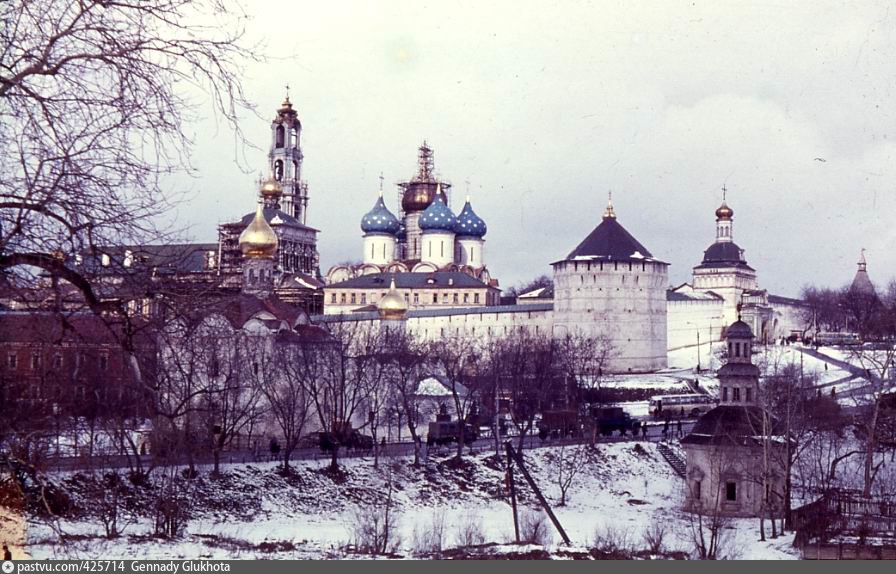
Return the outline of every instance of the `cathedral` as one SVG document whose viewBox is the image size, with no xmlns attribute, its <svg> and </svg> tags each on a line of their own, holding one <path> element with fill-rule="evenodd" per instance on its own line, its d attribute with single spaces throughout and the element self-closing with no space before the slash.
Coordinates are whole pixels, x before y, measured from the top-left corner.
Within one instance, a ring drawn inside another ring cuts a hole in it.
<svg viewBox="0 0 896 574">
<path fill-rule="evenodd" d="M 326 274 L 325 313 L 330 314 L 353 312 L 376 304 L 385 295 L 390 279 L 394 278 L 398 291 L 411 309 L 433 308 L 438 309 L 498 305 L 501 298 L 497 280 L 492 278 L 485 263 L 485 237 L 488 225 L 476 214 L 468 196 L 458 215 L 454 213 L 449 195 L 452 185 L 435 177 L 433 151 L 425 142 L 418 149 L 417 173 L 408 181 L 399 183 L 398 216 L 386 206 L 381 187 L 373 208 L 361 218 L 362 258 L 358 264 L 333 266 Z"/>
</svg>

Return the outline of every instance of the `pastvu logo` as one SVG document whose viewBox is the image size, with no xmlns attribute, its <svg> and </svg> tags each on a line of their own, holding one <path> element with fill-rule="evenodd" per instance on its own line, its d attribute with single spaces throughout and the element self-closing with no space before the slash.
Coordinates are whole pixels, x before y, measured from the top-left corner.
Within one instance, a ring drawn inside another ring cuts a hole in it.
<svg viewBox="0 0 896 574">
<path fill-rule="evenodd" d="M 14 570 L 15 569 L 14 565 L 12 561 L 7 560 L 2 563 L 2 572 L 6 574 L 11 574 Z"/>
</svg>

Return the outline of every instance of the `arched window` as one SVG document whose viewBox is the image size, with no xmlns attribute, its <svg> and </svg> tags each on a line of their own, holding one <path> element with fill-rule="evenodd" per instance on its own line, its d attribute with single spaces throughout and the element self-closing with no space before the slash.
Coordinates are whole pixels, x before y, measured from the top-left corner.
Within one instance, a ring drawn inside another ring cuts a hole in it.
<svg viewBox="0 0 896 574">
<path fill-rule="evenodd" d="M 276 134 L 275 147 L 280 148 L 284 148 L 284 142 L 285 132 L 284 127 L 281 125 L 276 128 Z"/>
</svg>

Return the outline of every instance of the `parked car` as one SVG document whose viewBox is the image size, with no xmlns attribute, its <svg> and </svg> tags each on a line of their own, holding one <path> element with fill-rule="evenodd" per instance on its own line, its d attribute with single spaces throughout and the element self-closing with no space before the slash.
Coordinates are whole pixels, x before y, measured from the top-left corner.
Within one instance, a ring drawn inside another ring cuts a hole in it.
<svg viewBox="0 0 896 574">
<path fill-rule="evenodd" d="M 372 437 L 368 435 L 362 434 L 355 429 L 351 429 L 345 437 L 338 439 L 333 433 L 325 432 L 316 433 L 318 437 L 318 445 L 321 450 L 328 453 L 338 446 L 353 450 L 372 450 L 374 445 L 374 441 Z"/>
<path fill-rule="evenodd" d="M 457 421 L 439 421 L 429 423 L 429 429 L 427 439 L 427 445 L 431 446 L 435 444 L 442 445 L 458 441 L 460 425 Z M 465 443 L 470 443 L 474 441 L 478 438 L 478 431 L 472 424 L 463 424 L 463 438 Z"/>
<path fill-rule="evenodd" d="M 622 407 L 591 407 L 591 414 L 594 419 L 596 428 L 602 435 L 609 436 L 615 431 L 622 433 L 631 432 L 634 422 L 628 413 L 626 413 Z"/>
</svg>

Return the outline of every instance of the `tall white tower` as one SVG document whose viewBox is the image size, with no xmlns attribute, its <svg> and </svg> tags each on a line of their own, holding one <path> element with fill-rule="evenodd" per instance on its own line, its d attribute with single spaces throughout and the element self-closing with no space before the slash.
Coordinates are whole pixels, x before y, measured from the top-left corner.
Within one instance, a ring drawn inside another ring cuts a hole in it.
<svg viewBox="0 0 896 574">
<path fill-rule="evenodd" d="M 601 222 L 580 244 L 563 259 L 553 263 L 555 292 L 554 299 L 554 333 L 559 336 L 582 335 L 605 341 L 610 350 L 604 370 L 611 372 L 649 372 L 667 367 L 667 331 L 666 290 L 668 285 L 667 264 L 653 257 L 651 253 L 618 223 L 612 204 L 608 203 Z"/>
<path fill-rule="evenodd" d="M 301 123 L 287 93 L 286 97 L 272 122 L 271 129 L 271 146 L 269 154 L 270 171 L 280 184 L 282 190 L 281 209 L 298 220 L 303 224 L 307 224 L 308 186 L 301 178 L 301 171 L 303 156 L 300 143 L 301 131 Z"/>
</svg>

